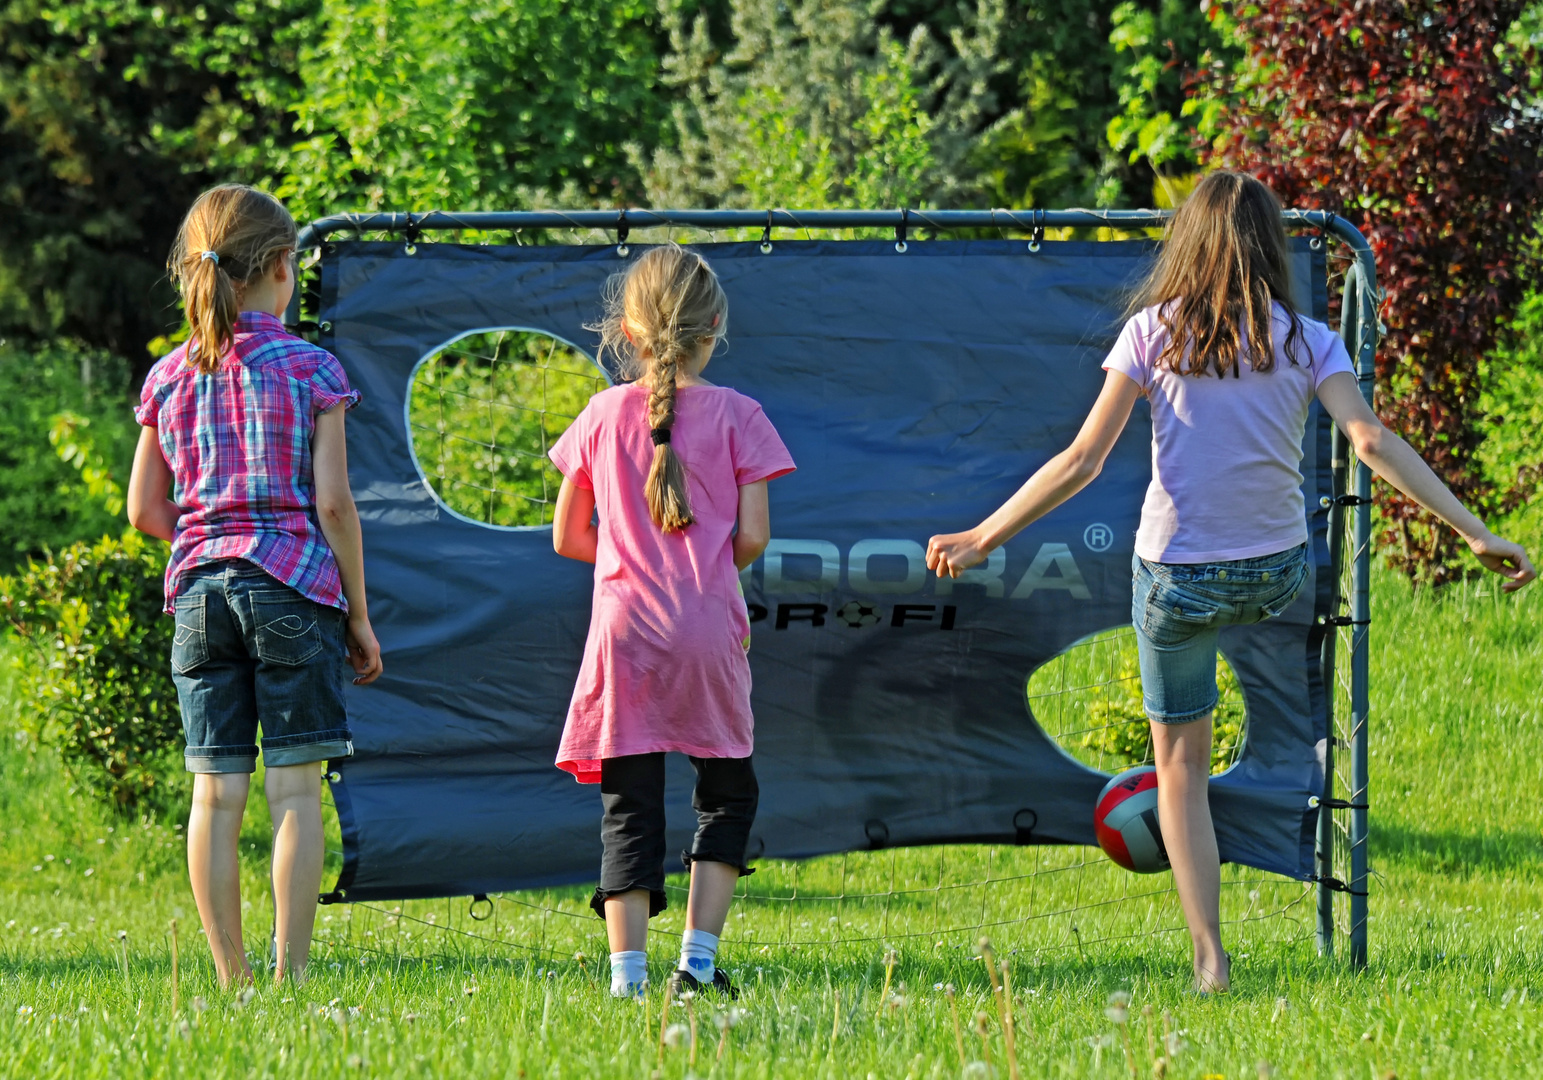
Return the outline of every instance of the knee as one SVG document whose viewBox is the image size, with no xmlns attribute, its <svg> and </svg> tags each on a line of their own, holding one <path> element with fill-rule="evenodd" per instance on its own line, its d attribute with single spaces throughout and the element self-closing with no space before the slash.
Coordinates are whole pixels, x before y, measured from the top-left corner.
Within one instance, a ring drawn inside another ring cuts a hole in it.
<svg viewBox="0 0 1543 1080">
<path fill-rule="evenodd" d="M 274 767 L 267 770 L 264 784 L 265 792 L 271 808 L 276 808 L 282 805 L 301 806 L 316 805 L 319 813 L 320 793 L 320 774 L 318 765 L 308 764 L 302 765 Z"/>
<path fill-rule="evenodd" d="M 243 814 L 249 787 L 249 777 L 245 774 L 198 774 L 194 781 L 193 804 L 206 812 Z"/>
</svg>

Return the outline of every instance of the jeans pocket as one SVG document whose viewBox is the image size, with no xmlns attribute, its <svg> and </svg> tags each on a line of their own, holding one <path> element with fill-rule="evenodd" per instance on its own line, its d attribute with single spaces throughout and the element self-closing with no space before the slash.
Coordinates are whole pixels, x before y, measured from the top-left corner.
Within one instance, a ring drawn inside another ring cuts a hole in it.
<svg viewBox="0 0 1543 1080">
<path fill-rule="evenodd" d="M 206 594 L 178 595 L 174 601 L 175 630 L 171 651 L 171 660 L 174 673 L 187 674 L 208 661 L 209 650 L 206 626 Z"/>
<path fill-rule="evenodd" d="M 258 656 L 262 661 L 287 666 L 301 666 L 317 656 L 325 645 L 317 604 L 297 594 L 273 591 L 254 591 L 250 595 Z"/>
<path fill-rule="evenodd" d="M 1287 577 L 1289 585 L 1273 597 L 1260 603 L 1262 618 L 1274 618 L 1284 613 L 1294 602 L 1301 590 L 1307 578 L 1308 568 L 1304 558 Z"/>
<path fill-rule="evenodd" d="M 1177 644 L 1193 636 L 1197 632 L 1214 624 L 1221 613 L 1223 605 L 1218 601 L 1156 577 L 1144 609 L 1142 628 L 1148 638 L 1156 644 Z"/>
</svg>

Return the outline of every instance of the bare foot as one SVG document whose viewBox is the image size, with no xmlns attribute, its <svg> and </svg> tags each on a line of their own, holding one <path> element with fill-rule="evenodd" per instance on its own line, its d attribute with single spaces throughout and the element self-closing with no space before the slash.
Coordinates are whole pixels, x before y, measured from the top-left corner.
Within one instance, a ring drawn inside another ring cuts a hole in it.
<svg viewBox="0 0 1543 1080">
<path fill-rule="evenodd" d="M 1197 957 L 1194 964 L 1195 977 L 1194 986 L 1195 991 L 1200 994 L 1227 993 L 1230 987 L 1230 955 L 1223 950 L 1215 961 L 1204 961 Z"/>
</svg>

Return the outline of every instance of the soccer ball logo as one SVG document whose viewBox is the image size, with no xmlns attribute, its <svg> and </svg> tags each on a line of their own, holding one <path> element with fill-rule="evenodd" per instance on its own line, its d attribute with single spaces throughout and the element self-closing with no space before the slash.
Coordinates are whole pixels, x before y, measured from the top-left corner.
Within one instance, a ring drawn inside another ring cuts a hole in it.
<svg viewBox="0 0 1543 1080">
<path fill-rule="evenodd" d="M 879 622 L 882 616 L 878 606 L 866 602 L 853 600 L 849 602 L 836 611 L 836 616 L 850 627 L 857 628 L 875 625 Z"/>
</svg>

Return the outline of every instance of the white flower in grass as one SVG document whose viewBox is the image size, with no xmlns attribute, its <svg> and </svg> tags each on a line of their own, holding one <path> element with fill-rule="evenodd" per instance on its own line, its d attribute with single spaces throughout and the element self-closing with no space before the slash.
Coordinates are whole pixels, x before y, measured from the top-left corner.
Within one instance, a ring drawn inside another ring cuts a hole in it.
<svg viewBox="0 0 1543 1080">
<path fill-rule="evenodd" d="M 689 1026 L 677 1023 L 667 1026 L 663 1034 L 663 1040 L 666 1046 L 673 1050 L 678 1049 L 683 1045 L 689 1046 L 691 1038 Z"/>
<path fill-rule="evenodd" d="M 980 1061 L 972 1061 L 965 1066 L 962 1074 L 965 1080 L 992 1080 L 996 1075 L 996 1070 L 988 1063 Z"/>
<path fill-rule="evenodd" d="M 20 1017 L 24 1017 L 32 1015 L 34 1011 L 33 1007 L 25 1005 L 22 1005 L 17 1007 L 17 1015 Z"/>
</svg>

